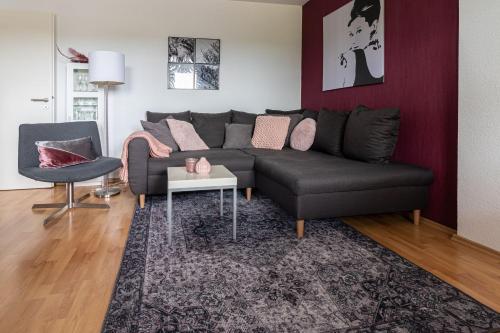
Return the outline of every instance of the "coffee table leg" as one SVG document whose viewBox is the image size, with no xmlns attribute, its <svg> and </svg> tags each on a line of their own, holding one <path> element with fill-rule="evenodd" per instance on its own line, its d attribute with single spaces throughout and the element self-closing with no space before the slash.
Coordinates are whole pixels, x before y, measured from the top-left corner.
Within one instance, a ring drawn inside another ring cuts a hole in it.
<svg viewBox="0 0 500 333">
<path fill-rule="evenodd" d="M 171 245 L 172 241 L 172 193 L 169 189 L 167 196 L 167 213 L 168 233 L 168 245 Z"/>
<path fill-rule="evenodd" d="M 220 215 L 222 218 L 223 214 L 223 189 L 221 189 L 220 192 Z"/>
<path fill-rule="evenodd" d="M 234 187 L 233 188 L 233 240 L 236 241 L 237 235 L 237 190 L 236 186 Z"/>
</svg>

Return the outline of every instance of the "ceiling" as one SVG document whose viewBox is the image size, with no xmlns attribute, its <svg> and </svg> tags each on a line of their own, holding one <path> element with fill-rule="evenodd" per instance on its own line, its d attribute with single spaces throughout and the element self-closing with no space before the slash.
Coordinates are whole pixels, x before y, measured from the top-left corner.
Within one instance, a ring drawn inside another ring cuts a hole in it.
<svg viewBox="0 0 500 333">
<path fill-rule="evenodd" d="M 284 4 L 295 5 L 299 5 L 301 6 L 305 4 L 309 0 L 232 0 L 235 1 L 241 1 L 254 2 L 269 3 Z"/>
</svg>

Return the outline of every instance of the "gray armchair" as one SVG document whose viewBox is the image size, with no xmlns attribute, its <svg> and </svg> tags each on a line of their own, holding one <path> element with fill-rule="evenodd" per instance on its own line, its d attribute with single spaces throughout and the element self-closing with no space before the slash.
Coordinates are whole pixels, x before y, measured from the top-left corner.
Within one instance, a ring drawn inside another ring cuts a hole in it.
<svg viewBox="0 0 500 333">
<path fill-rule="evenodd" d="M 38 181 L 56 183 L 66 183 L 66 202 L 62 203 L 34 204 L 31 209 L 60 208 L 44 220 L 44 225 L 62 215 L 69 209 L 80 208 L 91 208 L 106 209 L 110 206 L 106 204 L 96 204 L 82 203 L 82 201 L 88 198 L 91 194 L 87 194 L 75 200 L 74 195 L 74 183 L 97 178 L 107 174 L 123 166 L 120 159 L 104 157 L 102 155 L 101 145 L 97 126 L 95 122 L 70 122 L 66 123 L 23 124 L 19 127 L 18 172 L 22 175 Z M 35 141 L 49 141 L 68 140 L 91 136 L 95 151 L 99 157 L 96 161 L 57 169 L 39 168 L 39 155 Z"/>
</svg>

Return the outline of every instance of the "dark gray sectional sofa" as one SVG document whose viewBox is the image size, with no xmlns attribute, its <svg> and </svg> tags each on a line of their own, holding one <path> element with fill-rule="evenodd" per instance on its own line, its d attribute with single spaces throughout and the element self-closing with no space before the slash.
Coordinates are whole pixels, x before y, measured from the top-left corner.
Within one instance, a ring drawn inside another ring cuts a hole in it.
<svg viewBox="0 0 500 333">
<path fill-rule="evenodd" d="M 261 149 L 232 149 L 212 148 L 207 151 L 175 152 L 168 158 L 150 158 L 148 143 L 144 139 L 136 138 L 129 143 L 129 184 L 132 192 L 140 197 L 141 206 L 143 206 L 145 195 L 159 195 L 167 193 L 167 166 L 183 166 L 187 157 L 206 157 L 211 163 L 224 165 L 238 177 L 238 188 L 247 189 L 247 199 L 250 200 L 251 188 L 256 188 L 274 200 L 297 220 L 297 237 L 302 238 L 304 231 L 304 220 L 319 218 L 397 212 L 414 212 L 414 222 L 418 224 L 421 209 L 426 206 L 428 199 L 428 191 L 433 179 L 432 171 L 416 166 L 398 163 L 371 163 L 340 157 L 314 150 L 304 152 L 286 148 L 280 151 Z M 163 117 L 156 114 L 148 113 L 148 120 L 153 121 Z"/>
</svg>

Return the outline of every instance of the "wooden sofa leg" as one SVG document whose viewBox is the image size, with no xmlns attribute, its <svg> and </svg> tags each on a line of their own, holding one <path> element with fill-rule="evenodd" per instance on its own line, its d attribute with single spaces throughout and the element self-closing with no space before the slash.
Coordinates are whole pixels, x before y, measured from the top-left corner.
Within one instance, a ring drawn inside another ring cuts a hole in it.
<svg viewBox="0 0 500 333">
<path fill-rule="evenodd" d="M 252 194 L 252 188 L 250 187 L 248 188 L 246 188 L 246 200 L 249 201 L 251 200 Z"/>
<path fill-rule="evenodd" d="M 413 210 L 413 221 L 414 225 L 417 225 L 417 227 L 420 223 L 421 210 L 415 209 L 417 210 Z"/>
<path fill-rule="evenodd" d="M 299 239 L 303 238 L 304 234 L 304 220 L 302 219 L 298 219 L 296 222 L 296 228 L 297 238 Z"/>
<path fill-rule="evenodd" d="M 139 197 L 139 205 L 142 210 L 145 206 L 145 194 L 140 194 Z"/>
</svg>

